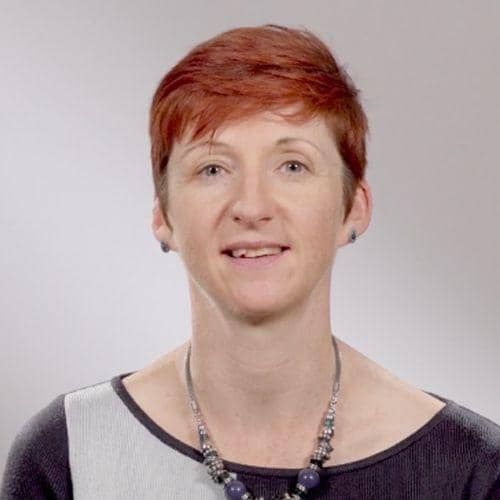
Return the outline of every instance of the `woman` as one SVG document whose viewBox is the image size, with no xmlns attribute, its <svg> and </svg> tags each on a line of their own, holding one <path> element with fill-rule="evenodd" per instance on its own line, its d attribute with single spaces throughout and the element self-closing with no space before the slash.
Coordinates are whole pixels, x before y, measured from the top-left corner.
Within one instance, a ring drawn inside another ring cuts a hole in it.
<svg viewBox="0 0 500 500">
<path fill-rule="evenodd" d="M 152 100 L 150 128 L 155 192 L 152 229 L 163 250 L 176 252 L 187 269 L 192 315 L 191 339 L 138 371 L 59 396 L 25 425 L 12 446 L 3 485 L 3 498 L 153 499 L 278 498 L 500 498 L 500 426 L 447 398 L 423 391 L 397 378 L 332 334 L 330 322 L 330 290 L 332 269 L 337 250 L 355 242 L 368 228 L 372 210 L 372 195 L 365 177 L 367 121 L 353 84 L 327 48 L 313 33 L 273 25 L 229 30 L 197 46 L 163 78 Z"/>
</svg>

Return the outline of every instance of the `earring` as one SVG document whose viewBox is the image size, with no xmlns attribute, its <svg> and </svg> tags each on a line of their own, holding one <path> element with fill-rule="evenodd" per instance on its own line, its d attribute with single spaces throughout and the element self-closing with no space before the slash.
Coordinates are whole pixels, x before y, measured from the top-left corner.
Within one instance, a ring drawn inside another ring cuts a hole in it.
<svg viewBox="0 0 500 500">
<path fill-rule="evenodd" d="M 161 243 L 161 247 L 162 251 L 166 253 L 170 250 L 168 246 L 165 242 L 162 241 Z"/>
<path fill-rule="evenodd" d="M 353 229 L 351 232 L 349 239 L 350 242 L 353 243 L 356 241 L 357 235 L 356 231 Z"/>
</svg>

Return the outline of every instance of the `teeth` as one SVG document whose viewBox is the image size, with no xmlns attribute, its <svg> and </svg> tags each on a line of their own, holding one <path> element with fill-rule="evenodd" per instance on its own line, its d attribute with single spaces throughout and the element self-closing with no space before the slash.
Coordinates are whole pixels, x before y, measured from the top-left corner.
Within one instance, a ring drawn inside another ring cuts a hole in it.
<svg viewBox="0 0 500 500">
<path fill-rule="evenodd" d="M 264 247 L 266 248 L 252 249 L 239 249 L 231 251 L 231 255 L 234 257 L 243 257 L 241 256 L 250 257 L 256 257 L 266 255 L 271 255 L 281 253 L 281 247 Z"/>
</svg>

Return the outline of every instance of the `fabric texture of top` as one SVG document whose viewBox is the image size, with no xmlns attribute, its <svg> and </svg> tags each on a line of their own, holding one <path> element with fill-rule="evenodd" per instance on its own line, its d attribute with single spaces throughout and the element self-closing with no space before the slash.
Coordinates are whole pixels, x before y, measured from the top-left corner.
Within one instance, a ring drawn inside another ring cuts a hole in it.
<svg viewBox="0 0 500 500">
<path fill-rule="evenodd" d="M 223 487 L 213 482 L 208 474 L 200 451 L 179 440 L 156 424 L 134 401 L 121 380 L 132 372 L 118 375 L 109 380 L 60 395 L 27 421 L 15 438 L 9 453 L 0 491 L 0 500 L 28 499 L 127 500 L 213 500 L 225 498 Z M 307 494 L 308 499 L 500 499 L 500 425 L 451 400 L 426 391 L 447 404 L 418 430 L 398 443 L 369 457 L 350 463 L 326 467 L 320 473 L 321 485 Z M 270 499 L 277 494 L 293 490 L 300 469 L 285 469 L 253 466 L 224 461 L 228 470 L 245 484 L 254 495 Z"/>
</svg>

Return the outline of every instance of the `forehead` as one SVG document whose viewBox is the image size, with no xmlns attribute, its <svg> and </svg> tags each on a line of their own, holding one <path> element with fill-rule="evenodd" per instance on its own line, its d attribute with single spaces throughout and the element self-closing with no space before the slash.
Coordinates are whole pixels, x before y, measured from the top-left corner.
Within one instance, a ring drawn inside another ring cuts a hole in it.
<svg viewBox="0 0 500 500">
<path fill-rule="evenodd" d="M 204 136 L 193 140 L 193 127 L 189 128 L 180 140 L 174 142 L 171 154 L 176 156 L 185 154 L 192 150 L 204 147 L 208 147 L 212 144 L 219 143 L 234 145 L 235 147 L 256 144 L 263 147 L 267 145 L 281 145 L 293 142 L 309 142 L 326 151 L 335 147 L 333 135 L 324 118 L 320 115 L 299 123 L 285 118 L 274 112 L 262 112 L 240 120 L 234 119 L 220 126 L 213 134 L 209 132 Z"/>
</svg>

